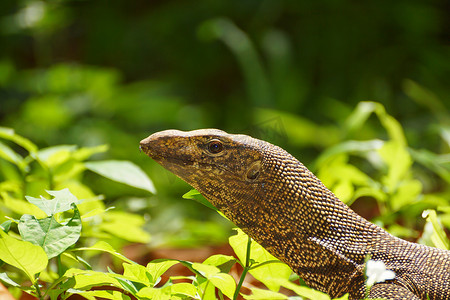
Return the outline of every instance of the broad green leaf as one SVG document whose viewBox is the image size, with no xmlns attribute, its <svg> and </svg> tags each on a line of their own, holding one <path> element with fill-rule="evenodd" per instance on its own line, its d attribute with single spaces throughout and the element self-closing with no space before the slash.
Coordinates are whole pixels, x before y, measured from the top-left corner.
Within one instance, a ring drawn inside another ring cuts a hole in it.
<svg viewBox="0 0 450 300">
<path fill-rule="evenodd" d="M 152 276 L 148 273 L 147 268 L 143 266 L 138 264 L 133 264 L 123 263 L 124 273 L 123 271 L 123 276 L 127 279 L 131 281 L 139 282 L 147 286 L 152 285 L 153 287 L 154 281 L 152 282 L 150 281 L 154 279 L 149 277 L 148 275 Z"/>
<path fill-rule="evenodd" d="M 200 299 L 216 299 L 216 288 L 211 282 L 211 281 L 203 277 L 203 276 L 198 275 L 196 276 L 196 280 L 198 291 L 199 296 L 200 294 Z M 197 272 L 199 271 L 194 271 Z"/>
<path fill-rule="evenodd" d="M 136 295 L 140 298 L 148 298 L 154 300 L 165 300 L 172 299 L 171 294 L 171 286 L 169 285 L 162 288 L 145 287 L 140 290 Z"/>
<path fill-rule="evenodd" d="M 403 207 L 408 205 L 418 200 L 422 190 L 422 183 L 418 180 L 413 179 L 409 180 L 405 180 L 400 183 L 397 187 L 395 193 L 391 196 L 390 200 L 391 206 L 393 211 L 396 211 Z"/>
<path fill-rule="evenodd" d="M 18 167 L 23 171 L 25 171 L 27 167 L 27 165 L 23 158 L 18 154 L 15 152 L 8 146 L 0 141 L 0 158 L 2 158 L 12 163 Z"/>
<path fill-rule="evenodd" d="M 329 296 L 322 292 L 303 286 L 296 285 L 296 284 L 286 279 L 280 278 L 273 278 L 273 280 L 283 287 L 293 291 L 298 295 L 308 299 L 321 300 L 328 300 L 332 299 Z"/>
<path fill-rule="evenodd" d="M 387 174 L 382 180 L 383 184 L 387 187 L 389 193 L 393 193 L 402 179 L 406 177 L 410 171 L 410 167 L 412 166 L 412 160 L 410 155 L 405 145 L 394 141 L 389 141 L 384 144 L 379 150 L 378 152 L 386 164 L 387 168 Z"/>
<path fill-rule="evenodd" d="M 315 164 L 319 168 L 324 166 L 331 159 L 335 156 L 341 154 L 360 154 L 369 153 L 376 150 L 380 149 L 383 145 L 384 141 L 377 139 L 362 141 L 356 141 L 352 140 L 343 142 L 329 148 L 322 152 Z"/>
<path fill-rule="evenodd" d="M 17 287 L 20 287 L 20 284 L 17 283 L 10 278 L 9 277 L 7 273 L 3 272 L 1 273 L 0 274 L 0 280 L 9 285 Z"/>
<path fill-rule="evenodd" d="M 148 191 L 153 194 L 156 194 L 156 191 L 152 182 L 148 176 L 142 171 L 142 169 L 133 163 L 128 161 L 108 160 L 110 161 L 106 161 L 86 162 L 85 164 L 86 168 L 105 177 L 118 182 L 134 187 Z"/>
<path fill-rule="evenodd" d="M 418 84 L 416 82 L 409 79 L 403 80 L 403 88 L 405 92 L 408 96 L 419 104 L 423 105 L 423 106 L 428 108 L 432 111 L 439 116 L 441 114 L 447 111 L 446 107 L 443 103 L 434 93 Z"/>
<path fill-rule="evenodd" d="M 1 224 L 0 225 L 1 228 L 0 229 L 1 230 L 5 231 L 7 233 L 10 229 L 10 225 L 11 227 L 12 221 L 10 220 L 8 220 L 6 221 Z"/>
<path fill-rule="evenodd" d="M 72 154 L 78 147 L 74 145 L 59 145 L 56 146 L 45 148 L 38 151 L 35 155 L 36 159 L 43 164 L 49 168 L 53 168 L 65 162 L 71 158 Z"/>
<path fill-rule="evenodd" d="M 99 226 L 100 229 L 128 241 L 142 243 L 148 243 L 150 239 L 150 234 L 146 231 L 142 229 L 143 224 L 144 226 L 145 221 L 143 216 L 138 215 L 125 212 L 115 211 L 109 211 L 103 215 L 104 222 Z"/>
<path fill-rule="evenodd" d="M 93 287 L 98 286 L 111 285 L 120 288 L 122 287 L 118 280 L 111 274 L 100 272 L 87 270 L 81 273 L 73 275 L 75 282 L 74 289 L 90 289 Z M 64 276 L 66 276 L 67 272 L 66 273 Z"/>
<path fill-rule="evenodd" d="M 197 263 L 193 263 L 192 265 L 192 269 L 193 268 L 199 272 L 200 274 L 206 278 L 215 274 L 219 273 L 221 271 L 216 267 L 214 266 Z"/>
<path fill-rule="evenodd" d="M 107 145 L 98 145 L 100 146 L 88 147 L 83 147 L 79 149 L 76 150 L 73 154 L 74 159 L 78 160 L 79 161 L 83 161 L 95 154 L 100 153 L 106 152 L 109 148 L 109 146 Z"/>
<path fill-rule="evenodd" d="M 171 294 L 174 295 L 178 295 L 186 297 L 186 296 L 192 299 L 196 296 L 197 290 L 197 289 L 193 284 L 187 283 L 176 283 L 171 286 Z"/>
<path fill-rule="evenodd" d="M 69 292 L 73 294 L 77 294 L 87 299 L 91 300 L 101 299 L 122 300 L 130 300 L 131 298 L 127 295 L 119 291 L 107 290 L 82 291 L 76 291 L 71 289 Z"/>
<path fill-rule="evenodd" d="M 437 174 L 449 184 L 450 184 L 450 167 L 448 163 L 448 159 L 443 161 L 442 158 L 445 155 L 439 155 L 428 150 L 424 149 L 414 150 L 416 149 L 408 149 L 415 162 L 418 162 Z"/>
<path fill-rule="evenodd" d="M 246 295 L 242 294 L 243 298 L 247 300 L 284 300 L 289 298 L 286 295 L 276 292 L 270 290 L 266 290 L 257 288 L 251 288 L 251 295 Z"/>
<path fill-rule="evenodd" d="M 49 259 L 59 255 L 72 245 L 74 245 L 79 238 L 81 233 L 81 220 L 79 212 L 74 204 L 74 216 L 64 225 L 61 224 L 52 216 L 42 219 L 37 220 L 34 216 L 28 215 L 23 215 L 20 220 L 18 227 L 21 235 L 24 240 L 40 246 L 44 249 Z"/>
<path fill-rule="evenodd" d="M 349 164 L 348 161 L 349 157 L 345 154 L 338 154 L 333 157 L 329 157 L 326 161 L 326 163 L 322 163 L 317 174 L 324 184 L 333 191 L 340 200 L 350 205 L 349 202 L 355 199 L 355 188 L 358 186 L 370 186 L 372 183 L 372 179 L 364 173 L 354 166 Z"/>
<path fill-rule="evenodd" d="M 162 259 L 157 259 L 152 261 L 147 264 L 146 268 L 151 275 L 153 279 L 153 284 L 155 284 L 156 283 L 158 278 L 163 274 L 171 267 L 176 264 L 180 262 L 176 260 Z"/>
<path fill-rule="evenodd" d="M 185 199 L 194 200 L 212 209 L 217 211 L 217 208 L 213 205 L 202 195 L 196 190 L 195 189 L 191 189 L 189 192 L 185 193 L 182 197 Z"/>
<path fill-rule="evenodd" d="M 3 138 L 12 141 L 18 145 L 22 147 L 31 153 L 36 152 L 39 148 L 29 140 L 15 133 L 14 129 L 10 128 L 2 127 L 0 127 L 0 138 Z"/>
<path fill-rule="evenodd" d="M 424 242 L 426 239 L 430 239 L 434 246 L 438 248 L 446 250 L 450 250 L 450 243 L 443 228 L 438 218 L 435 210 L 425 210 L 421 216 L 426 219 L 426 224 L 424 232 L 420 242 Z"/>
<path fill-rule="evenodd" d="M 65 188 L 65 189 L 58 191 L 52 191 L 50 190 L 46 192 L 55 198 L 50 200 L 49 200 L 41 196 L 41 198 L 37 198 L 28 196 L 25 197 L 29 202 L 37 206 L 49 216 L 53 215 L 59 212 L 63 212 L 72 209 L 72 204 L 77 204 L 82 202 L 76 198 L 69 190 L 70 189 Z"/>
<path fill-rule="evenodd" d="M 279 123 L 283 124 L 282 128 L 275 128 L 269 135 L 280 135 L 279 138 L 288 139 L 291 144 L 295 146 L 316 145 L 321 147 L 335 145 L 339 140 L 340 133 L 337 127 L 333 126 L 325 127 L 327 126 L 320 126 L 307 119 L 294 114 L 280 111 L 262 108 L 258 108 L 254 112 L 255 121 L 260 123 L 267 122 L 267 120 L 279 120 Z M 276 123 L 272 125 L 276 127 Z"/>
<path fill-rule="evenodd" d="M 20 199 L 13 198 L 9 193 L 3 192 L 0 195 L 2 196 L 4 203 L 5 206 L 14 212 L 20 215 L 27 214 L 33 215 L 37 217 L 38 218 L 43 218 L 47 216 L 47 214 L 40 209 L 34 205 L 24 200 Z"/>
<path fill-rule="evenodd" d="M 225 295 L 231 299 L 232 299 L 236 288 L 236 283 L 231 275 L 225 273 L 221 273 L 217 267 L 209 265 L 195 263 L 191 266 L 205 277 L 216 287 Z"/>
<path fill-rule="evenodd" d="M 404 146 L 406 145 L 406 139 L 401 126 L 399 122 L 393 117 L 386 113 L 384 106 L 379 103 L 367 101 L 362 101 L 364 102 L 360 102 L 350 116 L 346 119 L 346 126 L 350 132 L 353 132 L 360 129 L 365 122 L 372 113 L 375 113 L 383 126 L 386 130 L 391 140 Z"/>
<path fill-rule="evenodd" d="M 279 284 L 271 279 L 274 278 L 288 279 L 292 271 L 287 265 L 281 262 L 268 252 L 261 246 L 252 239 L 250 255 L 250 259 L 255 262 L 249 272 L 253 276 L 258 280 L 265 284 L 271 291 L 279 291 Z M 241 262 L 245 262 L 246 258 L 246 254 L 248 237 L 241 229 L 237 229 L 237 235 L 234 235 L 229 238 L 229 243 L 235 252 Z M 258 268 L 258 264 L 262 264 Z M 278 263 L 271 263 L 276 262 Z"/>
<path fill-rule="evenodd" d="M 103 241 L 100 241 L 90 247 L 83 247 L 79 248 L 71 249 L 71 251 L 100 251 L 109 253 L 122 260 L 127 262 L 131 264 L 135 264 L 135 262 L 134 262 L 115 250 L 112 246 L 107 243 Z"/>
<path fill-rule="evenodd" d="M 215 266 L 219 268 L 222 273 L 229 273 L 232 267 L 236 262 L 236 258 L 232 256 L 223 255 L 221 254 L 216 254 L 218 255 L 213 255 L 207 258 L 203 263 L 203 264 Z"/>
<path fill-rule="evenodd" d="M 34 275 L 42 271 L 46 268 L 48 261 L 45 251 L 39 246 L 34 245 L 29 242 L 18 240 L 10 236 L 2 230 L 0 230 L 0 259 L 9 264 L 25 272 L 29 279 L 34 283 L 35 279 Z"/>
</svg>

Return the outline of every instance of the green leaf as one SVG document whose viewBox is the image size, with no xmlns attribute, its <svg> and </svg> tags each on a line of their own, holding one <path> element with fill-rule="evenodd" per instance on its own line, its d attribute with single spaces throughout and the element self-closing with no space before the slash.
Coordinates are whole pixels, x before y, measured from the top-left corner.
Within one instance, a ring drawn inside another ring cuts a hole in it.
<svg viewBox="0 0 450 300">
<path fill-rule="evenodd" d="M 308 299 L 323 300 L 330 300 L 331 298 L 326 294 L 322 292 L 303 286 L 301 286 L 297 285 L 287 279 L 279 278 L 272 279 L 280 285 L 288 289 L 293 291 L 298 295 Z"/>
<path fill-rule="evenodd" d="M 131 298 L 127 295 L 119 291 L 107 290 L 84 291 L 76 291 L 71 289 L 70 291 L 74 294 L 78 294 L 83 297 L 87 299 L 93 299 L 91 300 L 99 299 L 103 299 L 122 300 L 130 300 Z"/>
<path fill-rule="evenodd" d="M 0 230 L 0 259 L 9 264 L 25 272 L 29 279 L 34 283 L 35 281 L 34 275 L 42 271 L 46 268 L 48 261 L 45 251 L 39 246 L 33 245 L 32 243 L 18 240 L 8 235 L 2 230 Z"/>
<path fill-rule="evenodd" d="M 109 253 L 122 260 L 127 262 L 131 264 L 135 264 L 135 262 L 134 262 L 115 250 L 112 246 L 107 243 L 103 241 L 100 241 L 90 247 L 83 247 L 79 248 L 71 249 L 71 251 L 100 251 Z"/>
<path fill-rule="evenodd" d="M 20 284 L 17 283 L 10 278 L 9 277 L 7 273 L 3 272 L 1 273 L 0 274 L 0 280 L 7 284 L 12 285 L 10 286 L 20 287 Z"/>
<path fill-rule="evenodd" d="M 37 206 L 49 216 L 53 215 L 59 212 L 63 212 L 72 209 L 72 204 L 77 204 L 81 202 L 76 197 L 66 188 L 59 191 L 45 191 L 49 194 L 55 198 L 51 200 L 46 199 L 42 196 L 38 198 L 27 196 L 26 195 L 26 199 L 31 203 Z"/>
<path fill-rule="evenodd" d="M 21 235 L 24 240 L 40 246 L 44 249 L 49 259 L 59 255 L 69 247 L 75 244 L 79 238 L 81 233 L 81 221 L 80 214 L 76 206 L 73 206 L 74 212 L 73 217 L 64 225 L 61 224 L 52 216 L 42 219 L 37 220 L 34 216 L 28 215 L 23 215 L 20 220 L 18 227 Z"/>
<path fill-rule="evenodd" d="M 23 171 L 25 171 L 27 167 L 27 165 L 23 158 L 18 154 L 15 152 L 8 146 L 0 141 L 0 158 L 2 158 L 12 163 L 18 167 Z"/>
<path fill-rule="evenodd" d="M 88 270 L 82 270 L 70 269 L 63 275 L 66 277 L 73 277 L 75 281 L 74 289 L 91 289 L 92 287 L 99 286 L 111 285 L 120 288 L 122 287 L 120 283 L 112 274 L 94 271 Z"/>
<path fill-rule="evenodd" d="M 18 145 L 22 147 L 31 153 L 36 152 L 39 148 L 29 140 L 15 133 L 14 129 L 10 128 L 2 127 L 0 127 L 0 138 L 3 138 L 12 141 Z"/>
<path fill-rule="evenodd" d="M 155 284 L 156 283 L 158 278 L 163 274 L 171 267 L 176 264 L 180 262 L 176 260 L 162 259 L 157 259 L 148 263 L 146 267 L 147 270 L 150 274 L 153 279 L 153 284 Z"/>
<path fill-rule="evenodd" d="M 253 276 L 267 286 L 271 291 L 278 291 L 280 285 L 271 279 L 275 278 L 288 279 L 292 271 L 288 266 L 280 261 L 268 252 L 261 246 L 259 244 L 252 240 L 251 244 L 250 259 L 255 262 L 249 272 Z M 246 255 L 248 236 L 241 230 L 237 228 L 237 235 L 234 235 L 229 238 L 229 243 L 235 252 L 241 262 L 245 262 L 247 253 Z M 262 266 L 258 266 L 259 263 Z"/>
<path fill-rule="evenodd" d="M 125 212 L 113 211 L 109 211 L 103 215 L 104 221 L 99 227 L 100 229 L 112 234 L 113 235 L 121 238 L 128 241 L 140 243 L 148 243 L 150 239 L 150 234 L 141 228 L 145 222 L 144 217 L 142 216 Z"/>
<path fill-rule="evenodd" d="M 71 158 L 72 154 L 78 147 L 74 145 L 59 145 L 55 146 L 46 148 L 40 150 L 34 155 L 38 161 L 42 163 L 49 168 L 52 168 L 62 164 Z"/>
<path fill-rule="evenodd" d="M 171 299 L 171 285 L 161 288 L 145 287 L 140 290 L 136 295 L 140 298 L 148 298 L 154 300 L 164 300 Z"/>
<path fill-rule="evenodd" d="M 7 233 L 10 229 L 10 225 L 11 227 L 12 221 L 10 220 L 8 220 L 6 221 L 1 224 L 0 225 L 1 228 L 0 229 L 1 230 L 5 231 Z"/>
<path fill-rule="evenodd" d="M 379 150 L 378 152 L 387 166 L 387 174 L 382 180 L 383 184 L 388 188 L 388 192 L 393 193 L 397 187 L 401 180 L 403 180 L 408 174 L 412 165 L 412 159 L 407 149 L 407 147 L 397 142 L 389 141 L 384 144 Z"/>
<path fill-rule="evenodd" d="M 193 285 L 189 283 L 176 283 L 171 286 L 171 294 L 174 295 L 179 296 L 186 297 L 186 296 L 192 299 L 195 298 L 197 292 L 197 288 Z"/>
<path fill-rule="evenodd" d="M 10 194 L 5 192 L 1 192 L 0 195 L 2 196 L 4 203 L 5 206 L 14 212 L 20 215 L 27 214 L 33 215 L 39 218 L 42 218 L 47 216 L 47 214 L 40 209 L 34 205 L 24 200 L 20 199 L 13 198 Z"/>
<path fill-rule="evenodd" d="M 149 278 L 149 273 L 145 267 L 141 265 L 137 264 L 133 264 L 123 263 L 124 272 L 123 275 L 128 280 L 141 283 L 147 286 L 153 286 L 154 282 L 155 281 L 151 282 L 154 278 Z"/>
<path fill-rule="evenodd" d="M 110 161 L 106 161 L 86 162 L 85 167 L 94 172 L 112 180 L 134 187 L 148 191 L 153 194 L 156 194 L 156 191 L 152 182 L 148 176 L 142 171 L 142 169 L 133 163 L 128 161 L 108 160 Z"/>
<path fill-rule="evenodd" d="M 202 195 L 196 190 L 195 189 L 191 189 L 189 192 L 185 193 L 182 197 L 185 199 L 194 200 L 212 209 L 217 211 L 217 208 L 213 205 Z"/>
<path fill-rule="evenodd" d="M 251 288 L 251 295 L 242 295 L 244 299 L 249 300 L 282 300 L 289 299 L 286 295 L 276 292 L 270 290 L 266 290 L 257 288 Z"/>
<path fill-rule="evenodd" d="M 225 273 L 221 273 L 219 269 L 214 266 L 196 263 L 192 263 L 192 268 L 196 270 L 202 274 L 206 278 L 225 295 L 231 299 L 233 298 L 234 293 L 236 289 L 236 283 L 231 275 Z"/>
<path fill-rule="evenodd" d="M 421 216 L 426 219 L 426 223 L 424 232 L 421 241 L 422 243 L 427 239 L 431 240 L 432 243 L 435 247 L 446 250 L 450 250 L 450 243 L 442 226 L 438 218 L 435 210 L 425 210 Z"/>
<path fill-rule="evenodd" d="M 210 265 L 218 267 L 222 273 L 229 273 L 232 267 L 236 262 L 236 258 L 232 256 L 217 254 L 218 255 L 213 255 L 207 258 L 203 263 L 203 264 L 208 265 Z"/>
</svg>

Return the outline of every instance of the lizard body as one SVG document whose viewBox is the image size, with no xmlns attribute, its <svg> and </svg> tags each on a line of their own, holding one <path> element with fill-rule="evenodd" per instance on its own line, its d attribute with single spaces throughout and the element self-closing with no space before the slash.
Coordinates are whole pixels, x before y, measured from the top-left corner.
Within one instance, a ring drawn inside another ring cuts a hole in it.
<svg viewBox="0 0 450 300">
<path fill-rule="evenodd" d="M 309 286 L 338 298 L 348 292 L 351 300 L 364 298 L 366 290 L 365 286 L 364 267 L 366 257 L 384 262 L 387 269 L 394 271 L 396 275 L 395 279 L 375 284 L 369 292 L 369 298 L 407 299 L 450 299 L 450 252 L 409 242 L 393 236 L 381 228 L 361 217 L 342 202 L 313 174 L 300 162 L 280 147 L 245 135 L 234 135 L 215 129 L 202 129 L 188 132 L 169 130 L 156 133 L 141 141 L 140 145 L 144 152 L 160 164 L 194 187 L 240 228 L 275 256 L 290 266 Z"/>
</svg>

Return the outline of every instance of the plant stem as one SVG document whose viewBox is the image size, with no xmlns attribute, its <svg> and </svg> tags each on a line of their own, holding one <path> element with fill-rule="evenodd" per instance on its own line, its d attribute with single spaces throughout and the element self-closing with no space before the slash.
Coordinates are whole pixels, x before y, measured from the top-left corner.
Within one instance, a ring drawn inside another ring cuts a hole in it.
<svg viewBox="0 0 450 300">
<path fill-rule="evenodd" d="M 36 292 L 38 299 L 42 300 L 44 299 L 41 293 L 39 285 L 37 279 L 33 284 L 36 290 Z"/>
<path fill-rule="evenodd" d="M 239 293 L 247 273 L 249 270 L 251 266 L 250 265 L 250 259 L 251 243 L 251 239 L 252 238 L 248 237 L 247 247 L 246 254 L 246 258 L 245 265 L 238 284 L 235 291 L 233 298 L 233 300 L 237 300 Z"/>
</svg>

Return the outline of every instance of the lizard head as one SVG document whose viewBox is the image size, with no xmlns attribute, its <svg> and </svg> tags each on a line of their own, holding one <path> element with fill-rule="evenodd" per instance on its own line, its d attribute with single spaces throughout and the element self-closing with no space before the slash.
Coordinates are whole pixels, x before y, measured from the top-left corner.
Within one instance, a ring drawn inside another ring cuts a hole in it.
<svg viewBox="0 0 450 300">
<path fill-rule="evenodd" d="M 263 142 L 245 135 L 233 135 L 217 129 L 203 129 L 186 132 L 175 130 L 167 130 L 155 133 L 144 139 L 140 143 L 140 147 L 148 156 L 195 188 L 207 198 L 218 208 L 227 207 L 247 198 L 242 193 L 251 192 L 262 179 L 262 163 L 263 155 L 261 149 Z"/>
</svg>

